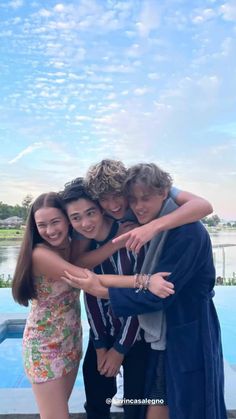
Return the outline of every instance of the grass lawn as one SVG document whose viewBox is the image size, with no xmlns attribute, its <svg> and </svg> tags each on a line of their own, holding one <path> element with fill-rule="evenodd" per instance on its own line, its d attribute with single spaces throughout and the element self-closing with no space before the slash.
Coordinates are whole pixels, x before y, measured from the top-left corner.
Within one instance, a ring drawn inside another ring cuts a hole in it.
<svg viewBox="0 0 236 419">
<path fill-rule="evenodd" d="M 0 240 L 5 240 L 18 239 L 22 239 L 24 230 L 22 229 L 0 229 Z"/>
</svg>

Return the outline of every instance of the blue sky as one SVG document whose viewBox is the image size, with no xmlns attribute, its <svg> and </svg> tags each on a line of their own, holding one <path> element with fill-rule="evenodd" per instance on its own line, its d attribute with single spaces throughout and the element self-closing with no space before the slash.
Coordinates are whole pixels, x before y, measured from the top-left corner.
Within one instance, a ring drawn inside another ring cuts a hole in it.
<svg viewBox="0 0 236 419">
<path fill-rule="evenodd" d="M 59 2 L 51 0 L 47 1 L 5 0 L 0 3 L 0 121 L 0 138 L 1 142 L 0 169 L 1 185 L 0 200 L 9 204 L 21 203 L 26 194 L 31 193 L 35 197 L 42 192 L 61 189 L 65 182 L 84 174 L 89 166 L 104 158 L 121 159 L 128 165 L 143 161 L 153 161 L 172 174 L 175 186 L 204 196 L 212 202 L 215 212 L 221 217 L 231 219 L 236 218 L 236 36 L 236 1 L 198 0 L 124 0 L 78 0 Z"/>
</svg>

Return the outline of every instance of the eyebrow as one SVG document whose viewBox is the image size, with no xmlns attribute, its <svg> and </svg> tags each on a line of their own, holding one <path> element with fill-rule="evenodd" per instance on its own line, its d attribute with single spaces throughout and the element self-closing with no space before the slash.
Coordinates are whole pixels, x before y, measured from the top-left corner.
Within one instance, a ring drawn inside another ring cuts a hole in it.
<svg viewBox="0 0 236 419">
<path fill-rule="evenodd" d="M 48 222 L 53 222 L 53 221 L 61 219 L 61 218 L 62 217 L 58 216 L 53 218 Z M 43 224 L 47 223 L 47 221 L 43 221 L 41 220 L 36 223 L 38 224 Z"/>
<path fill-rule="evenodd" d="M 97 207 L 95 206 L 93 206 L 89 208 L 84 211 L 84 213 L 86 213 L 92 210 L 97 210 Z M 77 215 L 81 215 L 81 212 L 77 211 L 78 212 L 74 212 L 69 215 L 71 217 Z"/>
</svg>

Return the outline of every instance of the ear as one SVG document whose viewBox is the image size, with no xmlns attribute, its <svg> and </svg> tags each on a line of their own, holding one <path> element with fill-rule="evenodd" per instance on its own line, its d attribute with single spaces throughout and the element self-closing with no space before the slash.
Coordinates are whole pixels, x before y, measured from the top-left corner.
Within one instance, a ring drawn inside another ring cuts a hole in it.
<svg viewBox="0 0 236 419">
<path fill-rule="evenodd" d="M 167 188 L 165 188 L 162 194 L 163 198 L 164 201 L 168 196 L 169 192 L 169 189 Z"/>
</svg>

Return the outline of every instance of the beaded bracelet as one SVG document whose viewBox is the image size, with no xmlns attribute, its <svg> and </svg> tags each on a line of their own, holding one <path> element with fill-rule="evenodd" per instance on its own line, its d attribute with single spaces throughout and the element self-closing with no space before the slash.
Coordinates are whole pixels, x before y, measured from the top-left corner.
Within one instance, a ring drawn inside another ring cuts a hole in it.
<svg viewBox="0 0 236 419">
<path fill-rule="evenodd" d="M 136 288 L 136 290 L 135 292 L 137 293 L 141 291 L 145 291 L 144 292 L 149 289 L 150 282 L 151 276 L 151 274 L 135 274 L 134 284 L 134 288 Z"/>
<path fill-rule="evenodd" d="M 137 288 L 135 292 L 136 292 L 136 293 L 141 291 L 143 288 L 143 283 L 142 274 L 136 274 L 135 277 L 135 283 L 134 287 Z"/>
<path fill-rule="evenodd" d="M 145 278 L 143 286 L 143 290 L 144 292 L 149 289 L 150 282 L 151 278 L 151 274 L 145 274 Z"/>
</svg>

